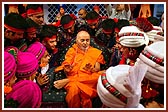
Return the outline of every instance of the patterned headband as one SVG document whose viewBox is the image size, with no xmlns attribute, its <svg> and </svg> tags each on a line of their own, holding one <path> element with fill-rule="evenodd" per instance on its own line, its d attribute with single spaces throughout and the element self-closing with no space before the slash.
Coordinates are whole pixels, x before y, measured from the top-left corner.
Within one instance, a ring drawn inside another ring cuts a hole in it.
<svg viewBox="0 0 168 112">
<path fill-rule="evenodd" d="M 102 83 L 105 88 L 113 95 L 119 99 L 121 101 L 125 103 L 127 103 L 127 97 L 122 94 L 113 86 L 109 83 L 106 77 L 106 74 L 102 74 L 101 77 Z"/>
<path fill-rule="evenodd" d="M 36 73 L 35 72 L 38 68 L 40 66 L 36 66 L 34 69 L 28 72 L 17 72 L 17 76 L 19 77 L 23 77 L 23 78 L 33 75 L 32 73 Z"/>
<path fill-rule="evenodd" d="M 146 50 L 143 50 L 142 53 L 144 55 L 149 59 L 162 66 L 164 66 L 164 60 L 157 57 L 156 57 L 150 53 Z"/>
<path fill-rule="evenodd" d="M 41 43 L 40 48 L 40 50 L 36 56 L 36 58 L 40 58 L 39 57 L 41 54 L 44 48 L 44 47 Z"/>
<path fill-rule="evenodd" d="M 127 33 L 123 33 L 119 35 L 120 37 L 125 36 L 143 36 L 144 38 L 144 34 L 142 33 L 129 32 L 125 32 Z"/>
<path fill-rule="evenodd" d="M 10 70 L 8 73 L 4 74 L 4 77 L 6 78 L 13 75 L 13 74 L 15 74 L 15 69 L 16 69 L 16 66 L 14 66 L 15 67 Z M 6 81 L 6 79 L 4 79 Z M 7 79 L 8 80 L 8 79 Z"/>
</svg>

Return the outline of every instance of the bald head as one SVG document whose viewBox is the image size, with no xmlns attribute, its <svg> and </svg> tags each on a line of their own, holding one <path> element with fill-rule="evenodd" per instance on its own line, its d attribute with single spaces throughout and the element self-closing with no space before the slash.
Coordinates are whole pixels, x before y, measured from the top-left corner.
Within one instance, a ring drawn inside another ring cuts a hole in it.
<svg viewBox="0 0 168 112">
<path fill-rule="evenodd" d="M 88 32 L 84 31 L 80 31 L 80 33 L 79 31 L 76 38 L 76 42 L 78 46 L 81 50 L 86 50 L 90 45 L 90 36 Z"/>
<path fill-rule="evenodd" d="M 90 39 L 90 36 L 88 32 L 86 31 L 79 31 L 77 35 L 77 38 L 75 39 L 78 39 L 82 37 L 89 37 Z"/>
</svg>

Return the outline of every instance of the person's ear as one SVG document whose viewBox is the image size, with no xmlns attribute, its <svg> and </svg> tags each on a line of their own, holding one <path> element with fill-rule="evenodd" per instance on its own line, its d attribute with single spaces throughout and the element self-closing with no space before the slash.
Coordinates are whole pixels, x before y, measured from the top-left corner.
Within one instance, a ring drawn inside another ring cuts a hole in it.
<svg viewBox="0 0 168 112">
<path fill-rule="evenodd" d="M 8 37 L 12 36 L 13 32 L 9 31 L 10 30 L 5 30 L 4 35 L 6 36 L 4 37 Z"/>
</svg>

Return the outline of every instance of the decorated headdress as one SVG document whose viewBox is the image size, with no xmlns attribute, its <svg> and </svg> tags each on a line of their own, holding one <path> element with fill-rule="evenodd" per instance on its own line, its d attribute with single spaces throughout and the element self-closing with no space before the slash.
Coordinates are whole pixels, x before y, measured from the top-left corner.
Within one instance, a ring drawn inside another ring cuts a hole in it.
<svg viewBox="0 0 168 112">
<path fill-rule="evenodd" d="M 145 47 L 145 48 L 139 56 L 140 60 L 140 62 L 146 64 L 148 67 L 147 73 L 146 73 L 145 77 L 151 81 L 156 83 L 163 84 L 164 84 L 164 41 L 157 41 L 159 42 L 155 42 L 151 44 L 150 45 Z"/>
<path fill-rule="evenodd" d="M 44 54 L 46 50 L 46 48 L 42 43 L 38 42 L 33 42 L 35 43 L 31 44 L 27 50 L 27 52 L 29 52 L 35 55 L 38 60 L 40 60 Z"/>
<path fill-rule="evenodd" d="M 142 90 L 142 96 L 143 100 L 141 101 L 145 101 L 147 103 L 151 101 L 154 101 L 160 104 L 164 104 L 164 89 L 165 83 L 164 79 L 166 74 L 164 76 L 164 44 L 165 46 L 164 41 L 158 41 L 153 43 L 148 46 L 146 46 L 144 50 L 139 56 L 140 61 L 139 59 L 137 62 L 137 64 L 146 64 L 146 65 L 148 68 L 143 81 Z"/>
<path fill-rule="evenodd" d="M 150 31 L 145 33 L 148 35 L 150 41 L 154 42 L 157 41 L 163 41 L 164 39 L 163 35 L 163 31 L 161 27 L 159 26 L 153 26 L 153 29 Z"/>
<path fill-rule="evenodd" d="M 5 107 L 9 107 L 12 108 L 14 106 L 18 108 L 39 108 L 41 103 L 42 94 L 40 89 L 38 85 L 32 81 L 28 80 L 22 80 L 20 81 L 13 86 L 12 92 L 9 93 L 6 97 Z M 11 101 L 16 102 L 14 103 L 18 105 L 12 105 Z"/>
<path fill-rule="evenodd" d="M 37 58 L 32 53 L 28 52 L 20 52 L 17 58 L 18 58 L 17 61 L 17 63 L 16 76 L 22 78 L 26 78 L 32 75 L 37 71 L 38 67 L 39 67 Z"/>
<path fill-rule="evenodd" d="M 97 88 L 98 94 L 103 104 L 107 106 L 107 107 L 116 108 L 138 108 L 143 107 L 143 106 L 139 104 L 141 95 L 141 82 L 144 77 L 145 73 L 146 73 L 147 67 L 142 64 L 142 65 L 131 66 L 127 65 L 116 65 L 118 66 L 108 68 L 105 73 L 100 76 L 98 80 Z"/>
<path fill-rule="evenodd" d="M 13 46 L 8 46 L 4 48 L 4 52 L 5 51 L 13 55 L 17 63 L 17 58 L 20 52 L 21 52 L 17 47 Z"/>
<path fill-rule="evenodd" d="M 119 40 L 120 44 L 126 47 L 139 47 L 143 45 L 148 45 L 149 41 L 149 40 L 146 34 L 138 29 L 136 26 L 125 26 L 124 28 L 123 26 L 119 33 Z"/>
<path fill-rule="evenodd" d="M 16 63 L 15 59 L 13 55 L 5 51 L 4 54 L 4 81 L 6 81 L 12 78 L 13 75 L 15 74 L 17 66 Z"/>
</svg>

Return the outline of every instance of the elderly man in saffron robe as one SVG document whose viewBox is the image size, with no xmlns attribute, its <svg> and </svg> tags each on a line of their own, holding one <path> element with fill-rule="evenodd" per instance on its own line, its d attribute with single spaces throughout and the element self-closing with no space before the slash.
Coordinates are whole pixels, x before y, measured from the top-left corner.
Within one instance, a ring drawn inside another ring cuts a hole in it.
<svg viewBox="0 0 168 112">
<path fill-rule="evenodd" d="M 76 43 L 70 48 L 66 54 L 64 62 L 63 61 L 62 65 L 55 69 L 55 72 L 57 72 L 61 70 L 64 70 L 67 76 L 67 78 L 66 79 L 58 80 L 54 82 L 54 86 L 58 89 L 64 87 L 67 91 L 66 102 L 68 103 L 68 107 L 75 108 L 81 108 L 79 107 L 86 108 L 91 108 L 92 106 L 91 98 L 97 97 L 97 93 L 96 88 L 99 75 L 101 74 L 100 67 L 101 64 L 105 64 L 104 58 L 102 54 L 101 55 L 102 51 L 99 50 L 90 46 L 90 36 L 88 32 L 84 31 L 79 31 L 76 38 Z"/>
</svg>

